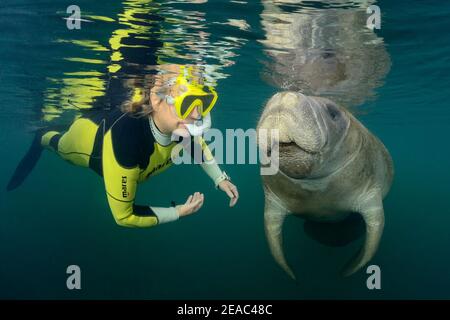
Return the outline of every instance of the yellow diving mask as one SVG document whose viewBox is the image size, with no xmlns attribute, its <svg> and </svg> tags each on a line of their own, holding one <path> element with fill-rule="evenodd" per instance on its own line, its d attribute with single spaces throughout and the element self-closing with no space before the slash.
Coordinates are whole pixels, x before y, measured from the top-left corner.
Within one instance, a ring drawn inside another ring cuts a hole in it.
<svg viewBox="0 0 450 320">
<path fill-rule="evenodd" d="M 214 106 L 217 100 L 218 96 L 213 87 L 204 85 L 201 85 L 194 81 L 188 82 L 187 78 L 191 76 L 189 72 L 186 76 L 184 71 L 179 73 L 181 74 L 168 85 L 179 90 L 178 95 L 175 97 L 169 94 L 156 93 L 157 95 L 166 100 L 167 103 L 174 106 L 176 111 L 177 116 L 181 119 L 186 119 L 193 109 L 197 107 L 202 117 L 206 116 Z M 180 67 L 182 71 L 187 70 L 183 67 Z"/>
</svg>

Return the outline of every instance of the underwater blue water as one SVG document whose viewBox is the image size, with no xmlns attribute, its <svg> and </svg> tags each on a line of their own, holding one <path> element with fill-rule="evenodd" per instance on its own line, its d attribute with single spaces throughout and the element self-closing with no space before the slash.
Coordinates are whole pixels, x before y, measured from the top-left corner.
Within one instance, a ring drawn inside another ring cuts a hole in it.
<svg viewBox="0 0 450 320">
<path fill-rule="evenodd" d="M 226 195 L 216 190 L 200 168 L 193 166 L 175 166 L 139 187 L 137 202 L 168 206 L 171 200 L 180 202 L 196 190 L 205 193 L 205 204 L 199 212 L 177 222 L 148 229 L 127 229 L 116 225 L 108 208 L 102 180 L 92 171 L 70 165 L 49 152 L 44 152 L 37 166 L 22 186 L 13 192 L 0 191 L 0 298 L 17 299 L 100 299 L 214 299 L 218 298 L 293 299 L 355 299 L 450 298 L 449 247 L 450 210 L 448 206 L 450 177 L 448 140 L 450 115 L 448 100 L 450 84 L 450 3 L 434 1 L 378 1 L 382 14 L 382 29 L 375 32 L 383 39 L 392 64 L 382 86 L 376 88 L 376 97 L 357 107 L 361 111 L 358 117 L 388 148 L 396 165 L 394 183 L 384 203 L 386 224 L 381 244 L 371 264 L 378 264 L 382 271 L 382 290 L 367 290 L 365 269 L 346 279 L 339 275 L 340 270 L 359 248 L 361 239 L 343 248 L 330 248 L 313 241 L 304 234 L 301 220 L 289 217 L 284 228 L 285 253 L 298 278 L 298 283 L 291 280 L 274 262 L 265 240 L 263 225 L 264 199 L 258 165 L 222 165 L 239 188 L 240 198 L 235 208 L 229 208 Z M 111 1 L 107 4 L 82 0 L 76 2 L 92 22 L 82 23 L 82 30 L 68 31 L 64 19 L 69 1 L 23 1 L 2 1 L 0 5 L 0 119 L 1 185 L 5 186 L 11 174 L 31 143 L 33 129 L 49 121 L 65 123 L 77 115 L 67 102 L 68 98 L 82 106 L 104 92 L 103 78 L 114 50 L 126 54 L 127 45 L 114 49 L 113 35 L 124 35 L 119 30 L 137 29 L 147 25 L 136 17 L 154 15 L 155 24 L 143 31 L 141 40 L 159 47 L 158 54 L 162 62 L 202 62 L 214 66 L 220 100 L 213 112 L 214 126 L 222 130 L 229 128 L 255 128 L 264 104 L 271 95 L 281 89 L 266 83 L 261 76 L 266 57 L 260 40 L 264 38 L 260 17 L 263 7 L 259 1 L 191 1 Z M 79 265 L 82 272 L 82 290 L 66 289 L 66 267 L 72 264 Z M 131 53 L 146 60 L 146 46 Z M 164 46 L 152 41 L 154 35 Z M 241 21 L 237 26 L 229 18 Z"/>
</svg>

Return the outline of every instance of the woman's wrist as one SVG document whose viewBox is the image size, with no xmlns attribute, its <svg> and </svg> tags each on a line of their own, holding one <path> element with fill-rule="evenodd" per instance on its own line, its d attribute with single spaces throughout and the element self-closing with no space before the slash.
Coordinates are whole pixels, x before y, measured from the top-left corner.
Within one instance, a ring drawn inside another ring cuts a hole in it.
<svg viewBox="0 0 450 320">
<path fill-rule="evenodd" d="M 150 207 L 158 218 L 158 224 L 165 223 L 177 220 L 180 216 L 178 210 L 175 209 L 177 208 L 171 207 L 167 207 L 169 208 L 163 207 Z"/>
<path fill-rule="evenodd" d="M 178 205 L 174 207 L 177 213 L 180 218 L 185 216 L 186 214 L 185 210 L 183 210 L 183 205 Z"/>
<path fill-rule="evenodd" d="M 223 172 L 222 170 L 222 174 L 215 179 L 214 183 L 216 188 L 219 188 L 219 186 L 221 182 L 227 180 L 227 181 L 231 181 L 231 179 L 224 170 Z"/>
</svg>

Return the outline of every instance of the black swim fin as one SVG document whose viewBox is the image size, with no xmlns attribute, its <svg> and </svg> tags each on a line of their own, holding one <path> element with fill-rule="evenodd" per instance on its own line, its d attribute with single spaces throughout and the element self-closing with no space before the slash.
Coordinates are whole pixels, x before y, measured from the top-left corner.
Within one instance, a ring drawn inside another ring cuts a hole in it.
<svg viewBox="0 0 450 320">
<path fill-rule="evenodd" d="M 21 185 L 33 169 L 37 163 L 39 159 L 43 149 L 41 145 L 41 140 L 42 134 L 39 130 L 35 135 L 34 139 L 28 151 L 22 159 L 18 165 L 7 186 L 7 192 L 15 189 Z"/>
</svg>

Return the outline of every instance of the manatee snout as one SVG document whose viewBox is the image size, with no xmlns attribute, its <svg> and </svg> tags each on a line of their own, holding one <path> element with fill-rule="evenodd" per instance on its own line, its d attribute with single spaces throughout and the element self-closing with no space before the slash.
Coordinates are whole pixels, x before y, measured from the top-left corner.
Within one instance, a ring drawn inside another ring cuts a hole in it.
<svg viewBox="0 0 450 320">
<path fill-rule="evenodd" d="M 309 98 L 300 93 L 289 91 L 274 94 L 267 104 L 258 126 L 259 129 L 277 129 L 279 132 L 278 142 L 281 148 L 285 148 L 288 150 L 295 145 L 302 149 L 305 152 L 313 154 L 320 152 L 327 140 L 327 132 L 320 108 L 309 101 Z"/>
<path fill-rule="evenodd" d="M 328 149 L 342 138 L 348 125 L 348 119 L 342 110 L 331 101 L 325 98 L 311 97 L 292 91 L 286 91 L 275 94 L 268 102 L 259 122 L 258 129 L 275 129 L 279 131 L 278 141 L 269 141 L 268 145 L 260 145 L 261 149 L 266 151 L 267 155 L 271 156 L 271 149 L 276 142 L 279 147 L 279 166 L 282 172 L 293 178 L 303 178 L 311 175 L 313 171 L 318 172 L 318 168 L 323 164 L 323 155 Z"/>
</svg>

